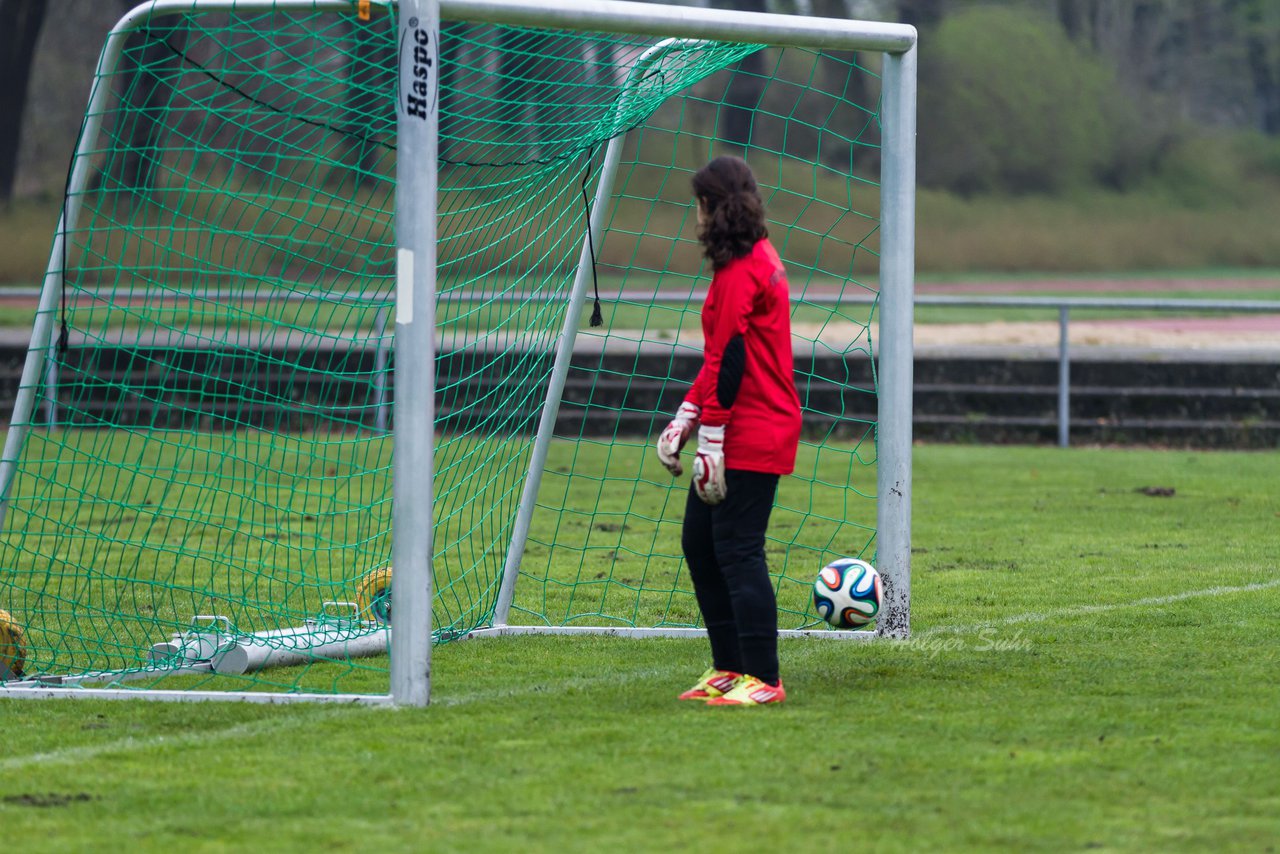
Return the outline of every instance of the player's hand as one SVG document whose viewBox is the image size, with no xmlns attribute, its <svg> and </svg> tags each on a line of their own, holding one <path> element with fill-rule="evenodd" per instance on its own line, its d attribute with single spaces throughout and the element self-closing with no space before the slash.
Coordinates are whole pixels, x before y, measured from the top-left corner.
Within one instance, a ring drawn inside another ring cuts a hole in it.
<svg viewBox="0 0 1280 854">
<path fill-rule="evenodd" d="M 656 450 L 662 464 L 675 476 L 682 474 L 683 468 L 679 458 L 680 451 L 694 430 L 699 426 L 700 407 L 686 401 L 682 403 L 673 419 L 660 434 L 656 443 Z"/>
<path fill-rule="evenodd" d="M 717 505 L 725 499 L 727 492 L 723 446 L 725 428 L 721 426 L 701 426 L 698 433 L 699 442 L 693 469 L 693 484 L 698 497 L 707 505 Z"/>
</svg>

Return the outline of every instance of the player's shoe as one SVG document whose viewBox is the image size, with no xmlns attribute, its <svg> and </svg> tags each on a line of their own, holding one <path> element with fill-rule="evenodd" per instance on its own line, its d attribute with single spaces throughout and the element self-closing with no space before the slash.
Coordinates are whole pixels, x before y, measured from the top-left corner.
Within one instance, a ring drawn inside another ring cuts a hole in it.
<svg viewBox="0 0 1280 854">
<path fill-rule="evenodd" d="M 786 693 L 780 680 L 777 686 L 772 686 L 755 677 L 744 674 L 738 680 L 732 689 L 719 696 L 707 700 L 707 705 L 724 706 L 752 706 L 781 703 L 786 699 Z"/>
<path fill-rule="evenodd" d="M 740 674 L 730 671 L 719 670 L 711 666 L 692 688 L 679 695 L 678 700 L 687 700 L 708 701 L 714 698 L 718 698 L 729 692 L 735 685 L 740 678 Z"/>
</svg>

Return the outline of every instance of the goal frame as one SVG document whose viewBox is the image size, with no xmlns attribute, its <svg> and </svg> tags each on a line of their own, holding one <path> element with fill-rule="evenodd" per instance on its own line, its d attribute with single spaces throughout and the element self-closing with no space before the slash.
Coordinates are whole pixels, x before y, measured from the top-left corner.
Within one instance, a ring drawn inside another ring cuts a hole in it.
<svg viewBox="0 0 1280 854">
<path fill-rule="evenodd" d="M 877 447 L 877 565 L 886 582 L 884 606 L 875 631 L 784 631 L 779 634 L 865 640 L 876 637 L 907 638 L 910 630 L 910 564 L 917 34 L 909 25 L 663 5 L 611 0 L 373 0 L 399 9 L 397 113 L 395 359 L 398 382 L 393 406 L 392 595 L 397 622 L 390 636 L 390 691 L 385 695 L 149 690 L 40 686 L 4 688 L 1 697 L 248 701 L 267 703 L 302 701 L 426 706 L 430 699 L 432 636 L 433 456 L 436 270 L 438 66 L 440 19 L 582 31 L 651 35 L 658 39 L 636 66 L 659 60 L 666 46 L 702 40 L 882 53 L 879 312 Z M 147 0 L 120 19 L 103 46 L 40 297 L 38 310 L 0 465 L 0 529 L 40 376 L 52 364 L 53 310 L 62 284 L 64 240 L 79 216 L 80 194 L 89 180 L 87 149 L 97 135 L 110 87 L 97 84 L 122 56 L 127 37 L 154 17 L 198 11 L 356 12 L 357 0 Z M 633 637 L 705 635 L 702 629 L 516 626 L 507 623 L 523 552 L 590 277 L 592 240 L 598 246 L 625 134 L 618 134 L 607 146 L 508 553 L 492 626 L 471 631 L 464 638 L 525 634 L 602 634 Z M 631 90 L 624 86 L 618 109 Z"/>
</svg>

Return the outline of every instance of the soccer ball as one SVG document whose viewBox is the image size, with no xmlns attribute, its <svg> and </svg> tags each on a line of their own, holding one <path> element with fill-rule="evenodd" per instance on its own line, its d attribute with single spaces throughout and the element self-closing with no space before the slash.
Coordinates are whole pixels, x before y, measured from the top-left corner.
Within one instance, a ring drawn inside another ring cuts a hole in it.
<svg viewBox="0 0 1280 854">
<path fill-rule="evenodd" d="M 357 588 L 357 606 L 361 618 L 371 620 L 383 625 L 391 625 L 391 590 L 392 570 L 391 566 L 385 566 L 367 573 L 360 581 Z"/>
<path fill-rule="evenodd" d="M 838 628 L 858 628 L 873 622 L 878 616 L 882 603 L 882 581 L 878 572 L 868 562 L 851 558 L 842 558 L 831 562 L 822 568 L 815 583 L 813 597 L 816 610 L 825 621 Z"/>
<path fill-rule="evenodd" d="M 0 610 L 0 681 L 21 677 L 24 669 L 26 653 L 24 645 L 25 637 L 22 628 L 6 610 Z"/>
</svg>

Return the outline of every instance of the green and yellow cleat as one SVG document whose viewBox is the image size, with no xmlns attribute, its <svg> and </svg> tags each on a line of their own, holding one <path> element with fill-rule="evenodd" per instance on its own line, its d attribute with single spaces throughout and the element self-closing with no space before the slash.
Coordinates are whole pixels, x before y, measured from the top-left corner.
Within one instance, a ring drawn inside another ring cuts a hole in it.
<svg viewBox="0 0 1280 854">
<path fill-rule="evenodd" d="M 707 669 L 697 683 L 690 689 L 679 695 L 678 700 L 689 700 L 706 701 L 723 696 L 732 689 L 741 676 L 736 672 L 720 670 L 713 667 Z"/>
<path fill-rule="evenodd" d="M 772 686 L 755 677 L 744 674 L 737 681 L 733 688 L 719 696 L 707 700 L 707 705 L 724 706 L 754 706 L 781 703 L 786 700 L 786 693 L 780 680 L 777 686 Z"/>
</svg>

